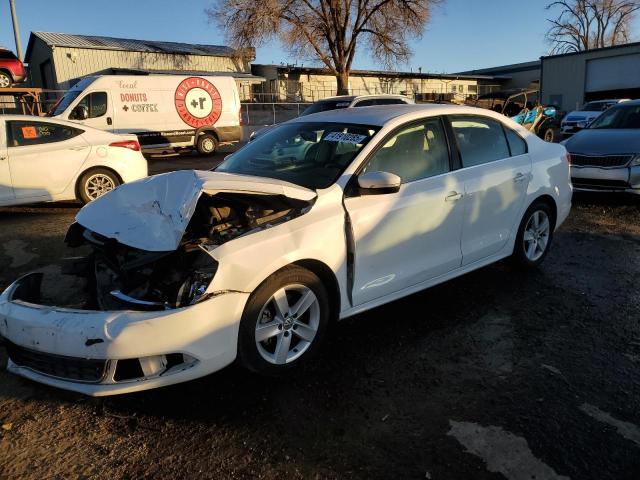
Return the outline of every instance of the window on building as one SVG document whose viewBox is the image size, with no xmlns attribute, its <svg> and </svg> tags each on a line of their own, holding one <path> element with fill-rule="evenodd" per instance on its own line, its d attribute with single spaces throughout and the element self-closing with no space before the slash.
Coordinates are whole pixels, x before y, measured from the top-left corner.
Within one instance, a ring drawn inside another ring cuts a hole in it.
<svg viewBox="0 0 640 480">
<path fill-rule="evenodd" d="M 471 84 L 469 85 L 468 86 L 468 92 L 471 93 L 477 93 L 478 89 L 478 86 L 476 85 Z"/>
</svg>

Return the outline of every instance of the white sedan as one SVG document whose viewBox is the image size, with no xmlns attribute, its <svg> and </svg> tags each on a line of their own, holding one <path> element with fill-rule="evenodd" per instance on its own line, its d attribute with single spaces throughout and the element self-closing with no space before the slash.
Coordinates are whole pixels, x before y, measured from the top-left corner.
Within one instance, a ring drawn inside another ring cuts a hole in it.
<svg viewBox="0 0 640 480">
<path fill-rule="evenodd" d="M 524 267 L 537 267 L 546 256 L 555 230 L 569 214 L 572 191 L 566 150 L 560 145 L 546 143 L 500 114 L 468 107 L 433 105 L 404 105 L 326 112 L 289 121 L 231 155 L 213 172 L 179 171 L 126 184 L 81 209 L 65 240 L 71 246 L 89 246 L 93 254 L 66 267 L 79 295 L 55 286 L 66 281 L 38 272 L 21 277 L 0 296 L 0 334 L 6 341 L 9 371 L 43 383 L 92 395 L 110 395 L 149 389 L 201 377 L 237 361 L 251 370 L 267 374 L 283 372 L 312 356 L 321 345 L 329 324 L 448 280 L 507 257 Z"/>
<path fill-rule="evenodd" d="M 137 138 L 133 135 L 117 135 L 70 122 L 38 117 L 14 115 L 0 115 L 0 206 L 4 206 L 40 202 L 78 199 L 86 203 L 115 188 L 122 183 L 136 180 L 147 176 L 147 162 L 141 153 Z"/>
</svg>

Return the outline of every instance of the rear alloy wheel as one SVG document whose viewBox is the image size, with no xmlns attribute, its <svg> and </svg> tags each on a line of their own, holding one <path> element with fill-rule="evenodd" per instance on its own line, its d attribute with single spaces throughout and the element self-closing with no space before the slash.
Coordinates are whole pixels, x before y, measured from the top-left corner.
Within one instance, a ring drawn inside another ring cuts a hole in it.
<svg viewBox="0 0 640 480">
<path fill-rule="evenodd" d="M 218 143 L 217 139 L 211 134 L 203 134 L 198 137 L 197 148 L 198 152 L 202 155 L 214 155 L 217 148 Z"/>
<path fill-rule="evenodd" d="M 535 267 L 541 263 L 548 253 L 553 234 L 555 223 L 551 210 L 547 204 L 542 202 L 535 202 L 527 211 L 524 216 L 519 228 L 514 249 L 513 258 L 519 266 L 530 267 Z"/>
<path fill-rule="evenodd" d="M 79 192 L 80 200 L 85 204 L 103 195 L 108 192 L 113 190 L 120 185 L 120 181 L 114 173 L 105 169 L 96 169 L 86 172 L 81 178 L 79 184 Z"/>
<path fill-rule="evenodd" d="M 0 72 L 0 88 L 8 88 L 12 85 L 12 80 L 9 75 L 4 72 Z"/>
<path fill-rule="evenodd" d="M 250 370 L 261 373 L 276 374 L 287 370 L 304 359 L 310 358 L 317 350 L 324 336 L 329 318 L 329 305 L 326 291 L 320 279 L 310 271 L 297 267 L 289 267 L 273 275 L 266 281 L 251 295 L 241 321 L 238 356 L 241 363 Z"/>
</svg>

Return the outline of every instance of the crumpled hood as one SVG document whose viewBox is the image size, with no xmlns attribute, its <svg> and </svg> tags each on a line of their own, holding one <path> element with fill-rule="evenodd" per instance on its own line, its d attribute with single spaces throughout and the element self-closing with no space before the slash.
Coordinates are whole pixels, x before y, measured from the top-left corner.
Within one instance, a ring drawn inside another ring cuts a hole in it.
<svg viewBox="0 0 640 480">
<path fill-rule="evenodd" d="M 567 140 L 564 144 L 567 149 L 570 153 L 588 155 L 612 155 L 640 153 L 640 129 L 586 129 L 577 133 Z"/>
<path fill-rule="evenodd" d="M 76 221 L 87 229 L 131 247 L 149 251 L 171 251 L 177 249 L 193 214 L 201 193 L 234 192 L 274 195 L 281 195 L 298 200 L 311 201 L 317 196 L 314 191 L 283 181 L 267 178 L 206 171 L 184 170 L 153 176 L 123 185 L 86 205 L 76 214 Z"/>
</svg>

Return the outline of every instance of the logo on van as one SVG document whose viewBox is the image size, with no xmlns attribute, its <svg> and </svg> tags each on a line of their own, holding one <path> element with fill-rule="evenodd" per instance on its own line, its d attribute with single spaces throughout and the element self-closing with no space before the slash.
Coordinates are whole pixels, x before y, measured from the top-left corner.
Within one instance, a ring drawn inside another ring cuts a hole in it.
<svg viewBox="0 0 640 480">
<path fill-rule="evenodd" d="M 205 79 L 197 77 L 191 77 L 182 81 L 178 86 L 175 93 L 175 105 L 180 118 L 191 127 L 198 128 L 205 126 L 212 125 L 219 119 L 222 111 L 222 100 L 219 92 L 213 84 Z"/>
</svg>

